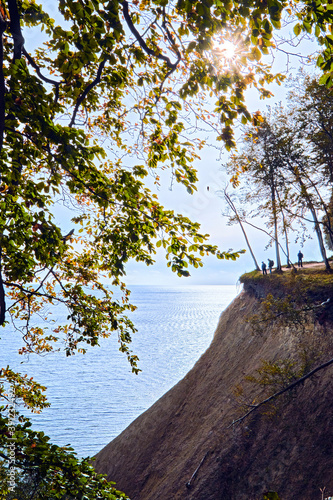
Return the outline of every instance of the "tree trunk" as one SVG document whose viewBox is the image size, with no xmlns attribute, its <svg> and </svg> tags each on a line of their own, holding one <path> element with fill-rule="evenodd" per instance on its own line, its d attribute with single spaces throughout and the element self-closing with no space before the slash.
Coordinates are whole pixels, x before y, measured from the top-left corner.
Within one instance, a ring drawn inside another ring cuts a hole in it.
<svg viewBox="0 0 333 500">
<path fill-rule="evenodd" d="M 316 211 L 310 196 L 305 185 L 300 177 L 294 169 L 294 173 L 299 184 L 301 188 L 301 193 L 312 215 L 319 245 L 321 254 L 327 271 L 331 271 L 330 265 L 327 257 L 323 239 L 322 232 L 320 228 L 320 224 L 317 217 Z"/>
<path fill-rule="evenodd" d="M 6 22 L 4 18 L 0 10 L 0 154 L 3 146 L 3 141 L 5 122 L 5 84 L 3 66 L 3 34 L 6 28 Z"/>
<path fill-rule="evenodd" d="M 283 208 L 280 197 L 278 191 L 277 193 L 276 192 L 279 202 L 282 218 L 283 228 L 284 236 L 285 234 L 286 248 L 287 268 L 289 268 L 293 265 L 292 264 L 290 260 L 290 254 L 288 236 L 287 229 L 287 225 L 285 217 Z"/>
<path fill-rule="evenodd" d="M 256 269 L 256 270 L 260 271 L 260 268 L 253 252 L 250 244 L 245 230 L 236 208 L 230 197 L 227 193 L 225 188 L 224 192 L 225 198 L 230 207 L 235 214 L 244 236 L 247 245 L 255 265 Z"/>
<path fill-rule="evenodd" d="M 21 27 L 19 10 L 18 9 L 17 0 L 8 0 L 8 6 L 10 17 L 10 29 L 13 39 L 14 45 L 13 56 L 13 60 L 21 59 L 22 54 L 22 50 L 24 43 L 24 39 L 22 35 Z"/>
<path fill-rule="evenodd" d="M 287 267 L 289 268 L 291 267 L 290 254 L 289 247 L 288 236 L 286 228 L 286 226 L 284 223 L 284 229 L 286 244 L 287 262 Z"/>
<path fill-rule="evenodd" d="M 310 206 L 309 207 L 314 221 L 315 227 L 315 231 L 316 231 L 320 249 L 323 260 L 324 261 L 326 270 L 329 271 L 331 270 L 329 262 L 327 257 L 322 234 L 316 212 L 313 206 L 314 205 Z"/>
<path fill-rule="evenodd" d="M 271 193 L 271 197 L 273 214 L 274 226 L 274 235 L 275 243 L 276 255 L 277 265 L 276 267 L 277 271 L 281 271 L 282 268 L 281 263 L 279 247 L 278 234 L 278 228 L 277 215 L 276 204 L 275 189 L 273 173 L 272 172 Z"/>
</svg>

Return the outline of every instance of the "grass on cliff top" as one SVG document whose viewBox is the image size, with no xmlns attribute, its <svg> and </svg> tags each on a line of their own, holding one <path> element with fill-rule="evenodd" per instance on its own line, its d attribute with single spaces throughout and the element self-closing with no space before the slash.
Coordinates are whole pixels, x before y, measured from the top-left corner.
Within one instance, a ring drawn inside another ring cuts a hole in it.
<svg viewBox="0 0 333 500">
<path fill-rule="evenodd" d="M 297 288 L 297 285 L 302 285 L 310 295 L 333 296 L 333 268 L 331 273 L 326 271 L 324 265 L 309 263 L 304 263 L 305 268 L 297 268 L 296 273 L 293 268 L 289 268 L 283 267 L 281 273 L 274 270 L 271 274 L 263 275 L 261 271 L 251 271 L 253 272 L 243 274 L 240 278 L 240 282 L 243 283 L 245 287 L 253 285 L 271 289 L 277 289 L 282 290 L 284 289 L 290 293 L 293 288 Z M 311 265 L 315 267 L 305 267 Z"/>
</svg>

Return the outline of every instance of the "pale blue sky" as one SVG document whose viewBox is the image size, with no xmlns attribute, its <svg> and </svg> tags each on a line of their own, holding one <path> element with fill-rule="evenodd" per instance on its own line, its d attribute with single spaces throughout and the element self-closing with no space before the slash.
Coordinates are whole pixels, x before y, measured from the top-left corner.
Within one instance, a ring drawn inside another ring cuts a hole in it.
<svg viewBox="0 0 333 500">
<path fill-rule="evenodd" d="M 225 207 L 223 199 L 219 196 L 217 191 L 222 188 L 229 179 L 221 167 L 221 163 L 227 160 L 228 154 L 224 152 L 222 162 L 218 158 L 218 152 L 213 148 L 207 147 L 201 153 L 201 159 L 196 165 L 199 175 L 198 192 L 191 196 L 186 193 L 180 186 L 174 186 L 171 192 L 168 188 L 167 180 L 159 192 L 161 202 L 167 206 L 186 215 L 202 224 L 202 232 L 210 234 L 212 243 L 218 244 L 221 250 L 247 248 L 239 225 L 227 226 L 227 219 L 221 215 Z M 198 269 L 190 269 L 191 277 L 185 279 L 176 277 L 167 267 L 165 259 L 161 251 L 157 257 L 157 262 L 155 266 L 148 269 L 136 264 L 130 264 L 128 268 L 128 284 L 164 284 L 168 285 L 205 284 L 235 284 L 241 274 L 253 270 L 255 266 L 248 251 L 236 261 L 222 261 L 212 257 L 204 259 L 205 267 Z M 274 98 L 259 101 L 257 90 L 250 90 L 247 94 L 247 105 L 252 112 L 258 110 L 265 111 L 267 106 L 279 102 L 284 102 L 286 95 L 291 89 L 285 85 L 279 86 L 275 84 L 268 88 L 274 93 Z M 252 228 L 248 228 L 248 235 L 259 265 L 262 261 L 271 258 L 276 262 L 275 249 L 271 247 L 265 250 L 268 239 L 265 234 Z M 298 56 L 290 57 L 282 53 L 274 59 L 273 67 L 275 71 L 285 71 L 288 64 L 289 73 L 296 74 L 300 65 L 300 60 Z M 318 244 L 312 226 L 309 233 L 314 237 L 306 241 L 302 250 L 305 260 L 321 260 Z M 306 39 L 300 46 L 292 50 L 303 55 L 312 53 L 315 46 Z M 290 242 L 291 259 L 296 262 L 300 247 L 299 243 L 295 244 L 291 234 Z M 315 67 L 308 67 L 307 72 L 315 72 Z M 285 264 L 285 258 L 281 255 L 282 263 Z"/>
</svg>

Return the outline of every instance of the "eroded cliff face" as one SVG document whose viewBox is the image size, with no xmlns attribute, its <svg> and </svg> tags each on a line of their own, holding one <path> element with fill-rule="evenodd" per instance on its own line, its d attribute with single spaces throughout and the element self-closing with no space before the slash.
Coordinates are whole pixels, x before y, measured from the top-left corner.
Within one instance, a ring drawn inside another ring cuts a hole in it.
<svg viewBox="0 0 333 500">
<path fill-rule="evenodd" d="M 275 410 L 263 407 L 240 424 L 232 425 L 233 420 L 245 413 L 235 395 L 235 388 L 244 384 L 244 377 L 254 374 L 263 359 L 283 359 L 295 348 L 296 337 L 286 327 L 254 336 L 246 319 L 258 311 L 259 301 L 248 293 L 242 292 L 222 315 L 211 345 L 185 377 L 97 455 L 95 466 L 98 471 L 104 473 L 134 500 L 250 500 L 261 499 L 264 491 L 271 490 L 278 491 L 282 500 L 313 500 L 321 498 L 320 488 L 326 487 L 326 496 L 333 495 L 333 393 L 331 380 L 333 368 L 329 367 L 317 376 L 306 381 L 296 392 L 280 399 Z M 332 328 L 319 326 L 311 334 L 315 343 L 324 346 L 316 363 L 332 358 L 331 348 Z M 261 389 L 254 384 L 246 384 L 246 400 L 264 398 Z"/>
</svg>

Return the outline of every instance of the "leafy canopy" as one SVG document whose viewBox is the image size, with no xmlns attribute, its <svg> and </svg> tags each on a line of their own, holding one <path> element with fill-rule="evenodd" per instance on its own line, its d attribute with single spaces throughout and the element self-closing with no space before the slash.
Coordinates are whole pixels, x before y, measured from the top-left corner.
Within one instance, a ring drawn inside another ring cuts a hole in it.
<svg viewBox="0 0 333 500">
<path fill-rule="evenodd" d="M 238 190 L 242 193 L 241 202 L 243 207 L 252 208 L 246 215 L 253 217 L 259 216 L 266 218 L 267 233 L 275 243 L 277 250 L 277 263 L 279 259 L 279 246 L 286 256 L 289 264 L 289 242 L 291 231 L 296 232 L 295 243 L 300 239 L 301 243 L 314 231 L 317 237 L 320 252 L 327 271 L 331 270 L 324 239 L 329 249 L 333 240 L 331 209 L 333 197 L 332 184 L 332 165 L 333 139 L 331 122 L 332 110 L 332 90 L 319 83 L 318 79 L 299 73 L 295 87 L 288 97 L 289 108 L 285 108 L 280 104 L 273 107 L 268 113 L 263 115 L 259 125 L 246 127 L 241 148 L 232 155 L 227 167 L 232 176 L 233 185 L 238 187 L 243 176 L 247 182 Z M 243 209 L 241 222 L 247 223 Z M 279 240 L 285 245 L 285 252 Z"/>
<path fill-rule="evenodd" d="M 59 19 L 54 20 L 36 2 L 12 0 L 3 5 L 1 13 L 3 72 L 0 76 L 0 96 L 1 196 L 0 209 L 1 293 L 1 324 L 5 321 L 4 287 L 11 300 L 6 312 L 20 323 L 26 341 L 22 351 L 48 352 L 62 335 L 66 338 L 66 353 L 71 355 L 82 341 L 97 345 L 99 336 L 118 330 L 120 344 L 136 371 L 136 358 L 129 353 L 128 344 L 133 326 L 125 314 L 132 309 L 123 279 L 127 261 L 132 258 L 152 265 L 156 246 L 164 246 L 171 270 L 182 276 L 189 275 L 188 266 L 202 266 L 200 257 L 206 253 L 216 254 L 218 258 L 235 258 L 238 254 L 219 251 L 216 247 L 206 243 L 207 235 L 199 233 L 199 225 L 161 206 L 156 197 L 143 183 L 149 172 L 159 181 L 159 169 L 169 168 L 172 176 L 192 194 L 197 178 L 193 163 L 202 142 L 185 136 L 190 123 L 204 115 L 209 93 L 215 101 L 215 115 L 210 118 L 212 125 L 228 147 L 233 145 L 232 127 L 236 117 L 248 122 L 251 117 L 244 104 L 244 92 L 248 85 L 256 85 L 262 95 L 264 81 L 274 78 L 259 60 L 271 48 L 274 29 L 279 29 L 283 12 L 298 22 L 296 31 L 311 31 L 313 25 L 320 44 L 330 48 L 332 8 L 330 4 L 295 4 L 291 10 L 285 2 L 238 2 L 142 1 L 127 2 L 59 1 Z M 234 68 L 221 69 L 212 50 L 213 35 L 229 31 L 242 40 L 242 56 Z M 35 313 L 41 313 L 45 304 L 63 303 L 68 309 L 68 323 L 47 332 L 32 322 Z M 77 213 L 72 220 L 74 231 L 69 233 L 53 216 L 58 203 L 69 203 Z M 101 272 L 124 293 L 119 302 L 101 281 Z M 36 49 L 31 42 L 38 29 L 45 33 L 45 42 Z M 328 72 L 330 58 L 326 48 L 317 62 Z M 99 294 L 91 294 L 87 286 L 97 289 Z"/>
<path fill-rule="evenodd" d="M 67 354 L 73 353 L 82 341 L 95 346 L 99 338 L 117 330 L 121 349 L 126 352 L 135 372 L 137 360 L 129 351 L 130 332 L 135 330 L 125 313 L 132 309 L 124 281 L 126 263 L 131 259 L 152 264 L 156 246 L 164 246 L 170 268 L 180 276 L 188 276 L 188 265 L 202 266 L 200 257 L 208 252 L 220 258 L 236 258 L 237 253 L 223 252 L 207 242 L 207 235 L 199 233 L 199 225 L 161 206 L 157 198 L 143 183 L 149 172 L 159 181 L 159 170 L 169 168 L 172 176 L 192 194 L 197 178 L 193 163 L 202 144 L 199 139 L 190 141 L 186 134 L 189 124 L 202 116 L 206 106 L 205 96 L 210 93 L 216 100 L 212 125 L 229 147 L 233 145 L 232 126 L 238 116 L 247 122 L 251 117 L 244 103 L 244 90 L 254 83 L 263 94 L 262 83 L 273 78 L 259 60 L 272 44 L 273 30 L 279 28 L 282 14 L 287 5 L 283 2 L 251 3 L 194 2 L 138 1 L 131 2 L 59 1 L 59 25 L 36 2 L 11 0 L 1 10 L 3 70 L 0 79 L 1 200 L 0 204 L 1 298 L 1 324 L 5 321 L 5 290 L 10 299 L 7 311 L 19 324 L 26 341 L 22 351 L 48 352 L 60 338 L 65 337 Z M 211 49 L 213 35 L 227 30 L 242 38 L 243 53 L 236 67 L 221 70 Z M 330 38 L 331 4 L 310 7 L 305 4 L 286 12 L 300 21 L 302 30 L 309 31 L 308 26 L 320 26 L 319 42 L 328 45 Z M 44 312 L 45 305 L 60 303 L 68 308 L 68 322 L 49 331 L 33 322 L 34 314 Z M 54 216 L 56 205 L 62 203 L 70 204 L 75 212 L 70 233 Z M 103 274 L 123 292 L 119 301 L 100 279 Z M 38 29 L 45 33 L 45 42 L 36 49 L 31 42 Z"/>
</svg>

